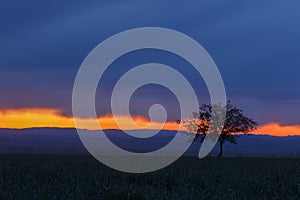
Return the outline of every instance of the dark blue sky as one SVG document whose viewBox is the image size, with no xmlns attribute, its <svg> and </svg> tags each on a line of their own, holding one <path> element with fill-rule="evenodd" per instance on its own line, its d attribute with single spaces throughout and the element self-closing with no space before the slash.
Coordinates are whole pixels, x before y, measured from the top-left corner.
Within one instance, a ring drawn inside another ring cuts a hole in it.
<svg viewBox="0 0 300 200">
<path fill-rule="evenodd" d="M 261 1 L 189 1 L 185 3 L 177 3 L 173 1 L 150 1 L 146 2 L 136 1 L 111 1 L 107 2 L 93 1 L 66 1 L 62 2 L 46 1 L 0 1 L 0 10 L 0 109 L 9 108 L 39 107 L 62 108 L 67 115 L 71 115 L 71 98 L 74 79 L 82 61 L 93 48 L 108 37 L 122 31 L 133 28 L 151 26 L 170 28 L 184 33 L 193 38 L 203 45 L 218 66 L 224 81 L 228 97 L 232 102 L 261 123 L 276 122 L 283 124 L 300 124 L 299 116 L 300 108 L 300 2 L 296 0 L 284 1 L 277 0 Z M 161 102 L 171 109 L 170 114 L 176 115 L 176 109 L 172 112 L 172 106 L 177 105 L 171 94 L 162 91 L 165 89 L 155 86 L 142 88 L 140 94 L 150 94 L 146 99 L 144 95 L 137 95 L 144 104 L 135 101 L 136 107 L 132 114 L 146 114 L 145 108 L 151 104 Z M 131 66 L 137 63 L 149 62 L 154 60 L 176 66 L 185 64 L 167 55 L 152 51 L 141 53 L 137 52 L 117 62 L 121 65 Z M 184 72 L 203 95 L 206 100 L 207 92 L 201 78 L 197 77 L 188 69 Z M 117 67 L 106 74 L 108 75 L 104 85 L 104 89 L 109 89 L 120 72 Z M 108 111 L 101 101 L 101 94 L 106 91 L 100 91 L 97 97 L 100 113 L 104 114 Z M 157 95 L 161 93 L 165 95 L 163 99 Z"/>
</svg>

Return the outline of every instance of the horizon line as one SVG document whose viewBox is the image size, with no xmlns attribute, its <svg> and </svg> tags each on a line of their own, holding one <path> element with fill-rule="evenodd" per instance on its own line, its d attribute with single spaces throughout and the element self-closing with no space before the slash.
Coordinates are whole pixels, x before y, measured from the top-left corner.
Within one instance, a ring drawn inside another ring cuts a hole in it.
<svg viewBox="0 0 300 200">
<path fill-rule="evenodd" d="M 174 121 L 161 122 L 151 121 L 142 116 L 110 115 L 101 116 L 96 119 L 86 118 L 76 118 L 76 120 L 80 120 L 80 127 L 76 126 L 74 116 L 66 116 L 58 109 L 36 108 L 32 109 L 28 108 L 29 109 L 8 109 L 0 110 L 0 128 L 16 129 L 37 128 L 74 128 L 90 130 L 143 130 L 145 129 L 150 130 L 169 130 L 178 131 L 181 126 Z M 259 125 L 257 129 L 251 133 L 256 135 L 263 134 L 275 136 L 300 136 L 300 125 L 283 125 L 277 122 L 270 122 L 265 124 Z M 117 125 L 116 121 L 122 123 Z M 136 126 L 132 126 L 133 123 Z M 97 124 L 94 120 L 96 120 Z"/>
<path fill-rule="evenodd" d="M 36 127 L 18 128 L 6 128 L 0 127 L 0 130 L 5 130 L 18 131 L 34 129 L 60 129 L 64 130 L 69 129 L 77 130 L 79 128 L 71 127 Z M 99 130 L 106 131 L 143 131 L 141 130 L 148 131 L 164 131 L 177 132 L 178 130 L 157 129 L 125 129 L 127 130 L 119 129 L 115 129 L 111 128 L 109 129 L 101 129 L 95 130 L 85 129 L 81 129 L 79 130 L 94 131 L 101 131 Z M 234 133 L 233 135 L 239 136 L 243 135 L 258 136 L 264 136 L 281 137 L 300 137 L 300 133 L 299 135 L 274 135 L 266 133 Z"/>
</svg>

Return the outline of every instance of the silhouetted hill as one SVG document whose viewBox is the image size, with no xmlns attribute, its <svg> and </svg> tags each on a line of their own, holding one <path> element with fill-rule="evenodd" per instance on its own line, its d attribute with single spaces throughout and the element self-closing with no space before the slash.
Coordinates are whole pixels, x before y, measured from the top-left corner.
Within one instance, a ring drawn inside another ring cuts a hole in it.
<svg viewBox="0 0 300 200">
<path fill-rule="evenodd" d="M 23 129 L 19 130 L 15 129 L 0 129 L 0 153 L 22 153 L 45 154 L 86 154 L 88 153 L 82 144 L 77 134 L 76 129 L 44 128 L 32 128 L 28 129 Z M 225 143 L 224 150 L 224 156 L 295 156 L 300 157 L 300 136 L 296 136 L 278 137 L 266 135 L 239 135 L 237 140 L 238 144 Z M 170 141 L 176 132 L 172 131 L 161 131 L 158 135 L 148 139 L 136 139 L 128 136 L 119 130 L 107 130 L 106 133 L 112 141 L 127 150 L 138 152 L 146 152 L 161 148 Z M 200 145 L 201 144 L 193 144 L 187 152 L 186 155 L 197 155 Z M 218 146 L 217 144 L 211 154 L 217 154 L 218 150 Z"/>
</svg>

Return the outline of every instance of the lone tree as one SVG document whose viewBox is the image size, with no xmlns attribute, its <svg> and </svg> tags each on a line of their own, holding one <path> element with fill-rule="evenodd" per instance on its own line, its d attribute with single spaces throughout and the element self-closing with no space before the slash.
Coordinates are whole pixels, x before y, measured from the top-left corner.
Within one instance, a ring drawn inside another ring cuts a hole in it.
<svg viewBox="0 0 300 200">
<path fill-rule="evenodd" d="M 220 147 L 220 149 L 218 157 L 221 157 L 223 153 L 223 145 L 226 140 L 232 143 L 236 144 L 236 134 L 246 134 L 253 130 L 257 128 L 258 123 L 252 119 L 245 116 L 242 110 L 234 106 L 228 101 L 226 106 L 206 104 L 202 104 L 198 112 L 193 112 L 193 119 L 183 121 L 182 129 L 186 132 L 196 134 L 193 142 L 203 142 L 206 135 L 211 133 L 215 131 L 220 133 L 218 140 Z M 224 125 L 218 128 L 218 123 L 224 121 Z M 213 123 L 214 127 L 210 127 Z M 226 111 L 226 116 L 224 115 Z M 214 121 L 214 123 L 211 122 Z"/>
</svg>

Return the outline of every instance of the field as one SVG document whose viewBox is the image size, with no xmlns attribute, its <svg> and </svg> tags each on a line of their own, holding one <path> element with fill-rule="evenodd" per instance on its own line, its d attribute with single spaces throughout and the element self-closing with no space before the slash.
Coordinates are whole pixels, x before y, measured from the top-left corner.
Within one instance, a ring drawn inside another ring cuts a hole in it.
<svg viewBox="0 0 300 200">
<path fill-rule="evenodd" d="M 300 159 L 292 158 L 245 158 L 241 157 L 233 158 L 208 158 L 200 160 L 196 158 L 185 157 L 177 161 L 168 167 L 159 171 L 145 174 L 131 174 L 119 172 L 111 169 L 101 164 L 96 160 L 89 156 L 51 155 L 0 155 L 0 199 L 299 199 L 298 183 L 300 185 Z"/>
</svg>

